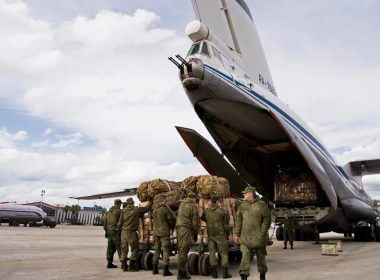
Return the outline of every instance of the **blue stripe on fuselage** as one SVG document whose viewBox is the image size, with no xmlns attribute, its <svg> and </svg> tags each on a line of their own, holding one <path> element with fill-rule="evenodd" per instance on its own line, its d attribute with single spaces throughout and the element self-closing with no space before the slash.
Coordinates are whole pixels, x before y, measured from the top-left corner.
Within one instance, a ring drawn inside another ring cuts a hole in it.
<svg viewBox="0 0 380 280">
<path fill-rule="evenodd" d="M 275 110 L 282 115 L 289 124 L 307 138 L 308 138 L 310 142 L 314 144 L 318 150 L 328 158 L 332 163 L 333 168 L 348 180 L 349 178 L 342 168 L 334 164 L 333 165 L 334 161 L 330 154 L 322 144 L 309 132 L 294 119 L 291 116 L 276 105 L 259 94 L 233 78 L 232 76 L 229 76 L 210 66 L 205 64 L 205 69 L 217 75 L 226 80 L 231 84 L 247 93 L 252 97 L 253 97 L 263 105 L 271 108 Z"/>
</svg>

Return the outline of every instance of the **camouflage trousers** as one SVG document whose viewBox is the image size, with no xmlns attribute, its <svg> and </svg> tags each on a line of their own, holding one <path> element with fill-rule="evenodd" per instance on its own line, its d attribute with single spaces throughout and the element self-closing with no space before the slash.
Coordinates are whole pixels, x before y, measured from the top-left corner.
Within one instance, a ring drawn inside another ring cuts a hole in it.
<svg viewBox="0 0 380 280">
<path fill-rule="evenodd" d="M 226 236 L 221 235 L 223 236 L 208 236 L 208 244 L 210 263 L 211 266 L 216 266 L 218 265 L 216 257 L 216 253 L 219 253 L 221 257 L 221 264 L 223 268 L 227 268 L 229 267 L 228 254 L 228 241 L 226 237 Z"/>
<path fill-rule="evenodd" d="M 289 241 L 290 245 L 293 245 L 293 230 L 285 230 L 283 231 L 284 239 L 284 246 L 287 246 L 287 242 Z"/>
<path fill-rule="evenodd" d="M 242 258 L 240 266 L 239 274 L 241 275 L 245 275 L 249 276 L 250 272 L 250 268 L 251 256 L 252 253 L 250 248 L 242 243 L 240 247 L 242 254 Z M 266 263 L 265 256 L 267 255 L 266 248 L 267 247 L 263 247 L 261 248 L 257 248 L 255 249 L 257 260 L 257 268 L 260 273 L 264 273 L 268 271 L 268 269 Z"/>
<path fill-rule="evenodd" d="M 138 235 L 136 231 L 125 230 L 123 229 L 121 233 L 121 260 L 122 262 L 127 261 L 128 251 L 129 253 L 129 246 L 131 249 L 131 253 L 130 260 L 137 260 L 138 258 L 139 244 Z"/>
<path fill-rule="evenodd" d="M 121 258 L 121 253 L 120 240 L 120 236 L 117 231 L 113 230 L 107 230 L 107 239 L 108 239 L 106 256 L 107 260 L 112 262 L 113 260 L 114 254 L 117 250 L 117 252 L 120 260 Z"/>
<path fill-rule="evenodd" d="M 193 243 L 193 232 L 191 229 L 183 227 L 179 227 L 178 229 L 177 227 L 177 235 L 178 255 L 178 262 L 177 267 L 178 265 L 178 270 L 183 271 L 181 272 L 187 271 L 187 256 L 191 247 Z"/>
<path fill-rule="evenodd" d="M 161 252 L 162 250 L 163 254 L 163 265 L 169 265 L 170 247 L 170 238 L 168 235 L 167 237 L 161 236 L 154 236 L 154 245 L 155 251 L 154 249 L 153 263 L 158 263 Z"/>
</svg>

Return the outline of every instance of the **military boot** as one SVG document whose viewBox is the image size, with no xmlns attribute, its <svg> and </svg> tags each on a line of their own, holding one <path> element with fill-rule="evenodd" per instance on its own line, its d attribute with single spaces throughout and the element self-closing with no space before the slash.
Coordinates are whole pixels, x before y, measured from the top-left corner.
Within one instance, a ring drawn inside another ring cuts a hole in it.
<svg viewBox="0 0 380 280">
<path fill-rule="evenodd" d="M 153 265 L 152 274 L 155 275 L 159 274 L 158 267 L 158 263 L 153 263 Z"/>
<path fill-rule="evenodd" d="M 185 279 L 183 280 L 190 279 L 192 278 L 186 274 L 188 273 L 185 271 L 180 271 L 179 269 L 178 273 L 177 278 L 179 280 Z"/>
<path fill-rule="evenodd" d="M 112 260 L 108 260 L 107 265 L 107 269 L 116 268 L 118 267 L 112 263 Z"/>
<path fill-rule="evenodd" d="M 266 273 L 260 273 L 260 280 L 265 280 L 266 278 L 265 277 Z"/>
<path fill-rule="evenodd" d="M 223 268 L 223 279 L 232 278 L 232 275 L 230 275 L 227 267 L 225 268 Z"/>
<path fill-rule="evenodd" d="M 122 269 L 124 272 L 128 271 L 128 265 L 126 261 L 125 261 L 123 262 L 122 263 Z"/>
<path fill-rule="evenodd" d="M 293 244 L 289 245 L 291 246 L 291 250 L 293 250 Z"/>
<path fill-rule="evenodd" d="M 218 266 L 211 266 L 210 269 L 212 278 L 218 278 L 217 267 Z"/>
<path fill-rule="evenodd" d="M 241 275 L 241 280 L 247 280 L 247 275 L 241 274 L 240 277 Z"/>
<path fill-rule="evenodd" d="M 163 270 L 163 276 L 172 276 L 173 275 L 169 270 L 169 265 L 164 265 Z"/>
</svg>

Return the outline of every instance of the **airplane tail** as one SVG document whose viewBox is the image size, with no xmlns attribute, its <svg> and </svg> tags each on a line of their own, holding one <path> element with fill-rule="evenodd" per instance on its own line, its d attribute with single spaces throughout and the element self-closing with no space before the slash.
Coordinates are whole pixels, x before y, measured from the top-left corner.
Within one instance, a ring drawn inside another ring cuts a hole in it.
<svg viewBox="0 0 380 280">
<path fill-rule="evenodd" d="M 259 36 L 249 8 L 244 0 L 192 0 L 193 6 L 197 19 L 203 23 L 221 40 L 231 49 L 240 54 L 244 62 L 245 70 L 252 81 L 260 85 L 269 89 L 273 94 L 277 95 L 275 89 L 273 81 Z"/>
</svg>

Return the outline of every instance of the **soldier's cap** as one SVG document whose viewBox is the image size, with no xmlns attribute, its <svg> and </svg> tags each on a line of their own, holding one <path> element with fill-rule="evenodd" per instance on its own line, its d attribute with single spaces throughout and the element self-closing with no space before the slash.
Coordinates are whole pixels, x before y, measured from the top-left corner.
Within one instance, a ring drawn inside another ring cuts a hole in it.
<svg viewBox="0 0 380 280">
<path fill-rule="evenodd" d="M 246 187 L 242 192 L 242 194 L 245 194 L 251 192 L 254 194 L 256 193 L 256 188 L 251 186 L 250 187 Z"/>
<path fill-rule="evenodd" d="M 195 193 L 191 192 L 190 191 L 187 195 L 187 199 L 188 198 L 196 199 L 197 197 L 197 195 Z"/>
<path fill-rule="evenodd" d="M 132 204 L 133 205 L 134 204 L 134 200 L 132 198 L 128 198 L 126 201 L 127 205 L 131 205 Z"/>
<path fill-rule="evenodd" d="M 115 199 L 114 202 L 114 204 L 121 204 L 122 203 L 120 199 Z"/>
</svg>

